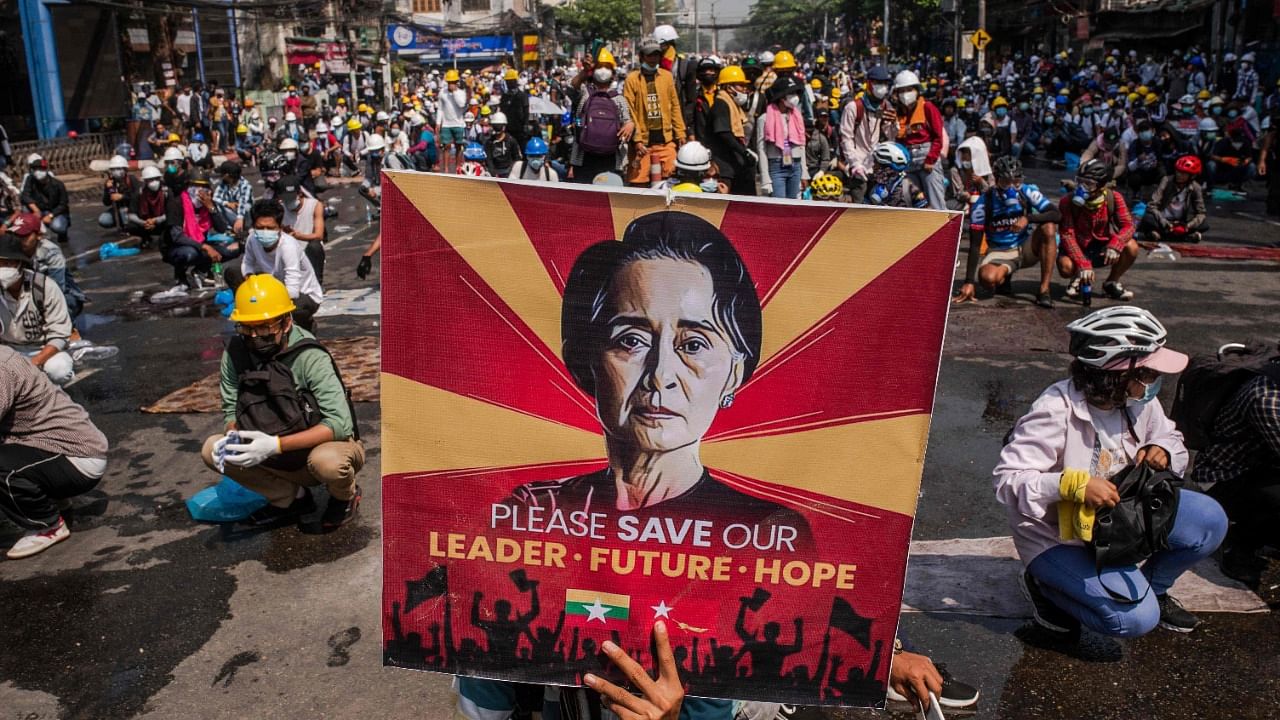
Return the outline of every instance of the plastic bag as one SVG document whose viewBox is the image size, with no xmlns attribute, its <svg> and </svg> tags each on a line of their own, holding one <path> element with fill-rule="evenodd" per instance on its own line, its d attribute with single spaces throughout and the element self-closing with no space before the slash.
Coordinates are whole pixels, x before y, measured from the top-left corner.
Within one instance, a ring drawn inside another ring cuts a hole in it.
<svg viewBox="0 0 1280 720">
<path fill-rule="evenodd" d="M 140 253 L 140 248 L 122 248 L 113 242 L 102 243 L 99 249 L 100 260 L 105 261 L 113 258 L 134 256 Z"/>
<path fill-rule="evenodd" d="M 244 519 L 251 513 L 265 506 L 267 502 L 265 497 L 240 485 L 227 476 L 223 476 L 219 484 L 201 490 L 186 501 L 187 507 L 194 520 L 206 522 L 231 522 Z"/>
</svg>

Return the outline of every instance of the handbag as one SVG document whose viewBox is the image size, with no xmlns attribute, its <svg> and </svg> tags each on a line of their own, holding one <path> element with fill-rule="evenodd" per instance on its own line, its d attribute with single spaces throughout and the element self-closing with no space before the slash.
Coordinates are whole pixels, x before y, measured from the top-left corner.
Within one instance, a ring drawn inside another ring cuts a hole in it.
<svg viewBox="0 0 1280 720">
<path fill-rule="evenodd" d="M 1158 471 L 1143 463 L 1128 466 L 1111 478 L 1120 496 L 1120 501 L 1115 507 L 1099 509 L 1096 514 L 1092 540 L 1089 544 L 1094 553 L 1096 572 L 1100 574 L 1103 568 L 1136 565 L 1155 553 L 1168 548 L 1168 537 L 1173 528 L 1178 508 L 1183 478 L 1167 470 Z M 1131 604 L 1141 602 L 1145 595 L 1134 600 L 1114 592 L 1102 584 L 1115 601 Z"/>
</svg>

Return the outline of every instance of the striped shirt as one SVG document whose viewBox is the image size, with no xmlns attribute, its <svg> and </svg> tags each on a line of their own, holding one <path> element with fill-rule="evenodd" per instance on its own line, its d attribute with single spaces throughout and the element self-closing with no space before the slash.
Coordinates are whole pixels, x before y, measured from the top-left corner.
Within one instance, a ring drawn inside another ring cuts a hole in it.
<svg viewBox="0 0 1280 720">
<path fill-rule="evenodd" d="M 250 209 L 253 201 L 252 185 L 248 180 L 242 177 L 236 184 L 230 185 L 224 182 L 219 184 L 214 190 L 213 195 L 214 203 L 219 207 L 230 211 L 238 218 L 246 217 Z M 236 203 L 234 208 L 228 207 L 226 203 Z"/>
</svg>

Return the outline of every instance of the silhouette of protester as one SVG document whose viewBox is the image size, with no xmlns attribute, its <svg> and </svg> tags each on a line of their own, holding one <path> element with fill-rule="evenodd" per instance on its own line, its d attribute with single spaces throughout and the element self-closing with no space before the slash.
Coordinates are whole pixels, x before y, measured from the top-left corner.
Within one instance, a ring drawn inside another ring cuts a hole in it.
<svg viewBox="0 0 1280 720">
<path fill-rule="evenodd" d="M 565 623 L 566 613 L 562 610 L 559 614 L 558 622 L 554 630 L 547 627 L 538 627 L 535 633 L 528 636 L 532 649 L 532 659 L 534 663 L 552 666 L 562 664 L 564 660 L 564 647 L 560 640 Z"/>
<path fill-rule="evenodd" d="M 487 620 L 481 618 L 481 601 L 484 594 L 480 591 L 474 592 L 471 613 L 471 624 L 485 633 L 488 653 L 492 656 L 513 661 L 518 658 L 517 649 L 521 634 L 531 634 L 529 626 L 539 613 L 540 608 L 536 581 L 530 581 L 531 605 L 529 612 L 512 617 L 513 609 L 511 602 L 505 599 L 496 600 L 493 607 L 493 619 Z"/>
<path fill-rule="evenodd" d="M 763 640 L 757 639 L 756 633 L 747 631 L 745 625 L 745 615 L 748 607 L 754 604 L 754 598 L 744 596 L 741 600 L 739 611 L 735 625 L 735 630 L 743 642 L 742 653 L 751 655 L 751 677 L 757 679 L 779 679 L 783 677 L 782 668 L 785 658 L 802 650 L 803 644 L 803 620 L 797 617 L 794 622 L 794 643 L 789 646 L 782 646 L 778 641 L 782 627 L 776 622 L 767 622 L 763 628 Z"/>
</svg>

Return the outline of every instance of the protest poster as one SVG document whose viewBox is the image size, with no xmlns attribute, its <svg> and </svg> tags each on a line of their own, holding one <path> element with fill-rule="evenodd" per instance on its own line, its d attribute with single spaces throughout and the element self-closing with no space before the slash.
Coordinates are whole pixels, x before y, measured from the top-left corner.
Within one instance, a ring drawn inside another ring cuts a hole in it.
<svg viewBox="0 0 1280 720">
<path fill-rule="evenodd" d="M 884 699 L 961 227 L 958 214 L 517 182 L 388 172 L 383 187 L 382 304 L 383 635 L 385 664 L 499 680 L 574 685 L 586 671 L 608 674 L 599 645 L 610 638 L 649 668 L 652 623 L 666 619 L 689 695 L 817 705 L 872 705 Z"/>
</svg>

